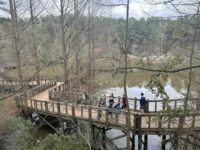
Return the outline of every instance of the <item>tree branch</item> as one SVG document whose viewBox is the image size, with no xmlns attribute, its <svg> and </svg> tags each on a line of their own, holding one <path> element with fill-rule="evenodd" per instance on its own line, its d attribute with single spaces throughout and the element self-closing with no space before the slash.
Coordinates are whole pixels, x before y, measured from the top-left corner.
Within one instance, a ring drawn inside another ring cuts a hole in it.
<svg viewBox="0 0 200 150">
<path fill-rule="evenodd" d="M 174 73 L 188 70 L 193 69 L 195 69 L 200 68 L 200 65 L 195 65 L 197 66 L 186 67 L 173 70 L 165 70 L 155 69 L 151 69 L 140 67 L 134 67 L 136 66 L 124 68 L 122 67 L 118 68 L 117 70 L 132 69 L 142 70 L 151 72 L 155 72 L 170 73 Z"/>
</svg>

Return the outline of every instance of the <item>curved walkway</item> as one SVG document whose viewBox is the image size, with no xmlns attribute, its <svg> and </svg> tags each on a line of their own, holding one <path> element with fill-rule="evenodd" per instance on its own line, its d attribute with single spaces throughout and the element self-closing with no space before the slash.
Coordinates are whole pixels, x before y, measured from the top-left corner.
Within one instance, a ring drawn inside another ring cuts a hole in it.
<svg viewBox="0 0 200 150">
<path fill-rule="evenodd" d="M 69 119 L 82 120 L 86 121 L 103 126 L 109 127 L 122 128 L 126 128 L 130 122 L 130 129 L 135 131 L 139 130 L 143 132 L 154 134 L 160 133 L 165 134 L 170 134 L 178 131 L 181 129 L 182 132 L 191 132 L 200 131 L 200 112 L 196 111 L 185 114 L 179 113 L 173 114 L 175 113 L 166 113 L 162 112 L 158 113 L 144 113 L 132 111 L 130 113 L 130 117 L 127 111 L 123 110 L 113 113 L 112 118 L 109 114 L 109 108 L 103 108 L 102 116 L 100 119 L 97 117 L 98 113 L 98 107 L 81 105 L 75 106 L 75 104 L 69 103 L 59 102 L 53 101 L 49 99 L 49 90 L 56 88 L 63 83 L 58 82 L 54 84 L 50 84 L 44 87 L 39 87 L 31 92 L 27 91 L 26 94 L 21 95 L 16 98 L 18 105 L 23 109 L 31 111 L 37 111 L 38 113 L 50 115 L 51 116 L 60 117 L 64 119 Z M 32 96 L 26 96 L 28 95 L 34 95 Z M 40 85 L 43 86 L 45 85 Z"/>
</svg>

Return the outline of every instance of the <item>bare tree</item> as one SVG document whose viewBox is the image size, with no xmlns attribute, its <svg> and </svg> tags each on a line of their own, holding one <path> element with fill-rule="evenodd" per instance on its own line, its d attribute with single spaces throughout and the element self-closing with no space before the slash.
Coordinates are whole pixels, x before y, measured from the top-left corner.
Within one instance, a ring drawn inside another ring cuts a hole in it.
<svg viewBox="0 0 200 150">
<path fill-rule="evenodd" d="M 89 94 L 91 91 L 91 0 L 89 0 L 88 5 L 88 59 L 89 57 L 88 62 L 88 71 L 89 77 L 88 75 L 89 80 L 88 84 Z"/>
<path fill-rule="evenodd" d="M 11 17 L 12 21 L 13 35 L 12 33 L 14 43 L 15 45 L 15 49 L 17 61 L 17 66 L 18 74 L 21 86 L 22 87 L 23 87 L 22 74 L 22 69 L 21 56 L 21 52 L 20 37 L 18 23 L 17 10 L 16 5 L 16 1 L 14 0 L 9 0 L 10 10 Z"/>
<path fill-rule="evenodd" d="M 126 98 L 128 97 L 127 94 L 127 59 L 128 51 L 127 46 L 128 40 L 128 36 L 129 20 L 129 0 L 127 0 L 126 11 L 126 27 L 125 32 L 126 30 L 125 34 L 124 49 L 125 58 L 125 62 L 124 77 L 124 93 Z M 128 100 L 127 98 L 127 107 L 129 120 L 128 124 L 127 135 L 127 149 L 130 150 L 130 140 L 129 142 L 130 136 L 130 112 Z"/>
<path fill-rule="evenodd" d="M 30 7 L 30 11 L 31 19 L 30 18 L 31 24 L 31 28 L 32 32 L 31 30 L 32 36 L 32 50 L 34 53 L 35 64 L 36 74 L 37 72 L 36 79 L 37 85 L 41 84 L 40 83 L 39 70 L 40 67 L 38 59 L 38 52 L 36 44 L 35 34 L 34 27 L 34 20 L 33 5 L 33 0 L 29 0 Z"/>
<path fill-rule="evenodd" d="M 64 65 L 64 76 L 65 92 L 67 91 L 68 79 L 68 73 L 67 69 L 68 61 L 69 51 L 67 49 L 66 45 L 65 30 L 65 20 L 64 22 L 65 18 L 65 12 L 64 8 L 65 10 L 64 2 L 65 2 L 64 0 L 60 0 L 60 20 L 61 32 L 62 48 L 63 57 Z"/>
</svg>

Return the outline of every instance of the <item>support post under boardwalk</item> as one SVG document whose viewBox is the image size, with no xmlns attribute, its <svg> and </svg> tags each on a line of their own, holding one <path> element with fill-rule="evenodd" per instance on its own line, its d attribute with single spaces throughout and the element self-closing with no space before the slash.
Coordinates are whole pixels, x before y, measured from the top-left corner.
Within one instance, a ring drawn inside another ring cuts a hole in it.
<svg viewBox="0 0 200 150">
<path fill-rule="evenodd" d="M 91 145 L 91 149 L 94 150 L 95 150 L 96 141 L 95 136 L 95 126 L 93 125 L 91 125 L 91 140 L 92 138 Z"/>
<path fill-rule="evenodd" d="M 144 150 L 147 150 L 148 148 L 148 135 L 144 135 Z"/>
<path fill-rule="evenodd" d="M 165 150 L 166 149 L 165 145 L 166 141 L 166 135 L 162 135 L 162 150 Z"/>
<path fill-rule="evenodd" d="M 135 132 L 132 132 L 132 150 L 135 150 Z"/>
<path fill-rule="evenodd" d="M 138 150 L 142 150 L 142 135 L 139 131 L 138 136 Z"/>
<path fill-rule="evenodd" d="M 102 131 L 103 129 L 102 136 L 102 141 L 105 141 L 106 140 L 105 135 L 106 137 L 106 130 L 104 126 L 103 128 Z M 104 142 L 103 145 L 104 150 L 106 150 L 106 142 Z"/>
<path fill-rule="evenodd" d="M 94 136 L 94 131 L 93 133 L 94 129 L 93 130 L 94 126 L 92 124 L 92 113 L 90 105 L 88 108 L 88 113 L 89 121 L 90 133 L 89 131 L 90 135 L 90 139 L 91 149 L 93 150 Z"/>
<path fill-rule="evenodd" d="M 142 150 L 142 135 L 140 130 L 141 128 L 141 116 L 137 114 L 134 115 L 135 121 L 135 128 L 136 132 L 138 135 L 138 150 Z"/>
</svg>

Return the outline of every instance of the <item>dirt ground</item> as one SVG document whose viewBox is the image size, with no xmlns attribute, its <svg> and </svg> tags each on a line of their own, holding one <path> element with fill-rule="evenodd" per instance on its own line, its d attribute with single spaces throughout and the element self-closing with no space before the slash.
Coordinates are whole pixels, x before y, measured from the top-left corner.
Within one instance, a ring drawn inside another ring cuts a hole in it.
<svg viewBox="0 0 200 150">
<path fill-rule="evenodd" d="M 0 130 L 1 130 L 4 124 L 4 122 L 12 116 L 15 116 L 19 114 L 19 110 L 14 99 L 14 96 L 12 96 L 10 97 L 0 101 Z M 0 97 L 3 98 L 1 97 L 6 97 L 10 95 L 11 94 L 1 94 L 0 92 Z"/>
</svg>

